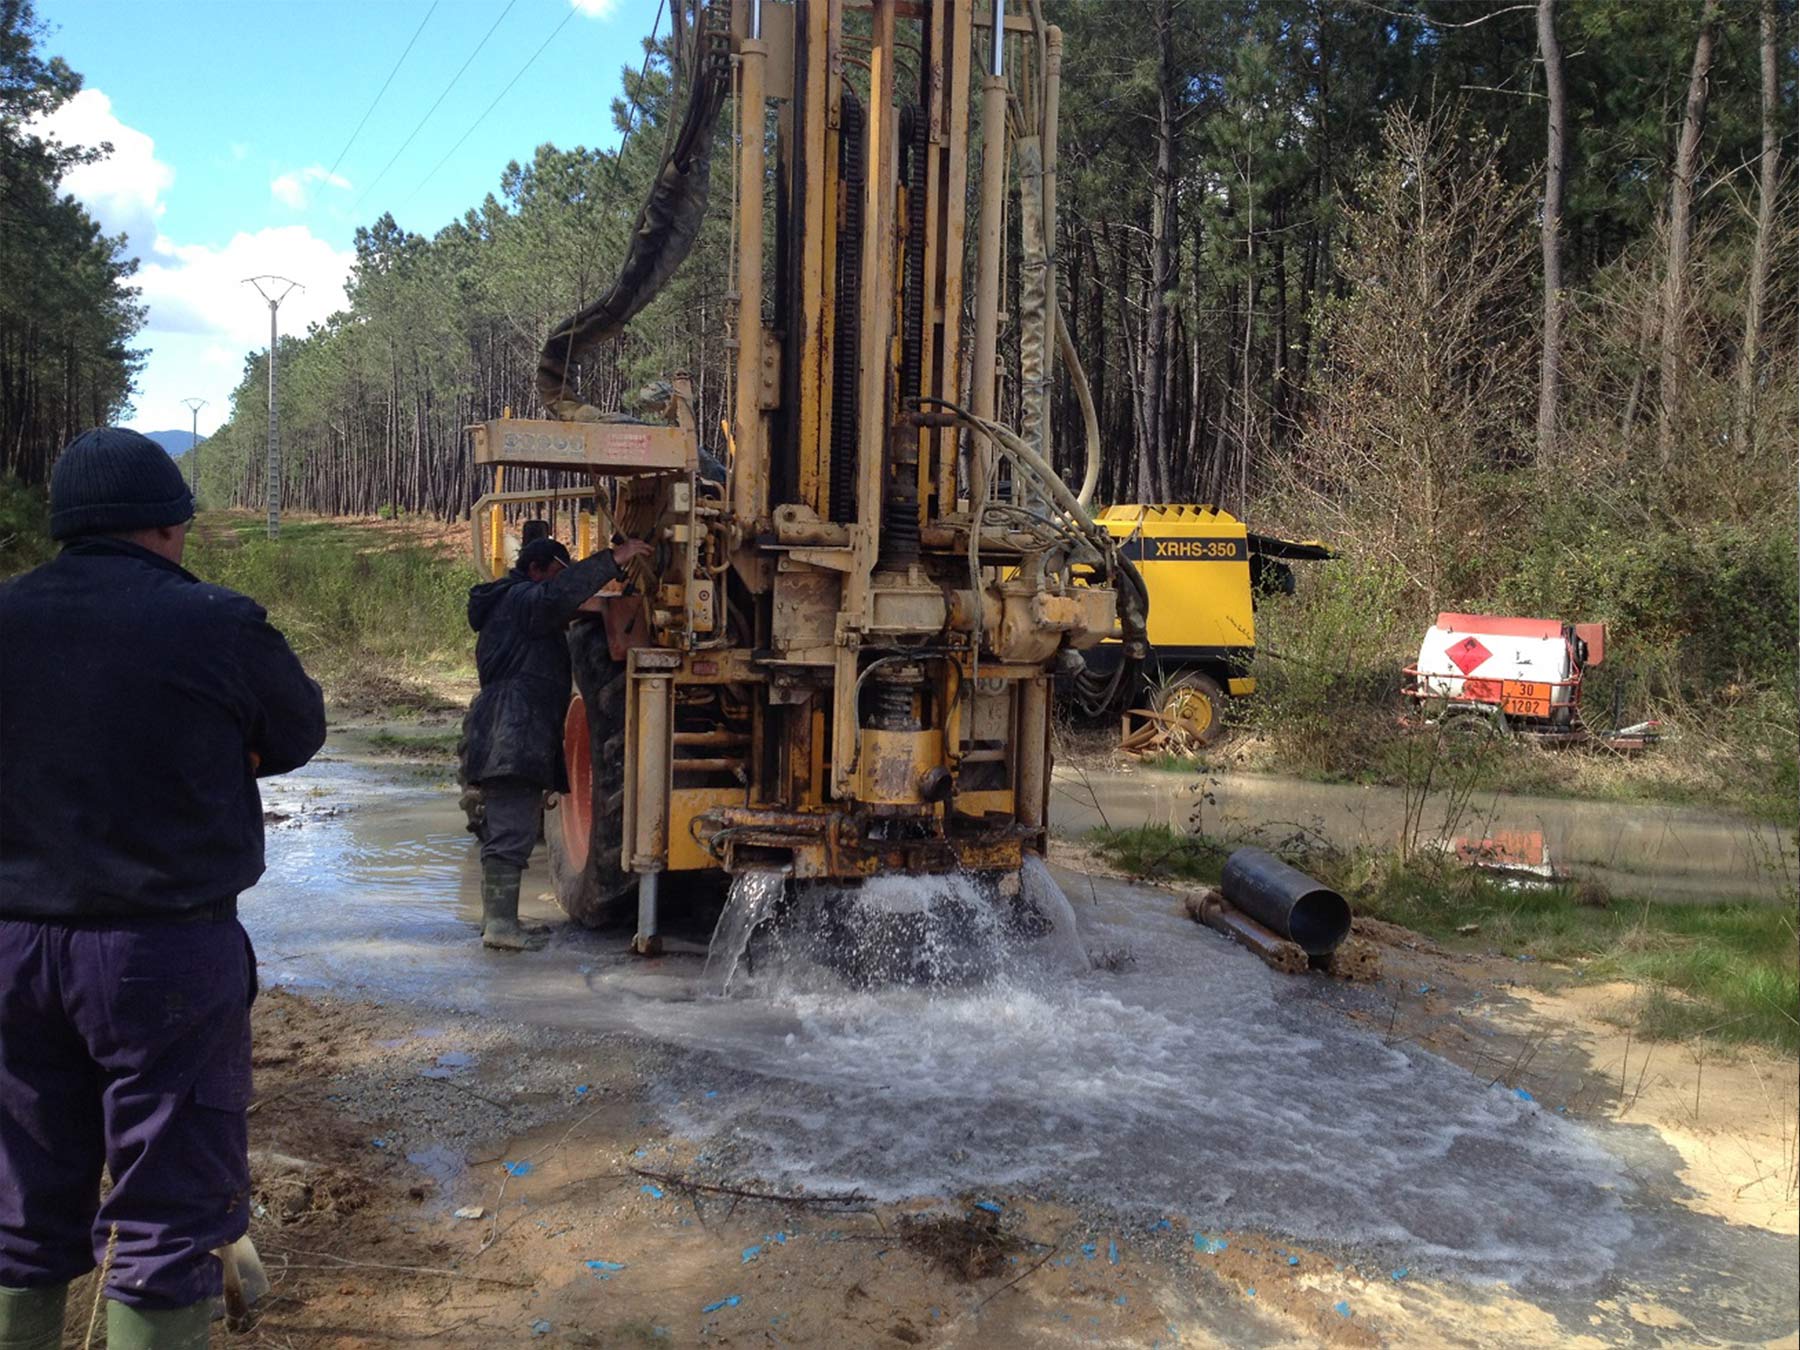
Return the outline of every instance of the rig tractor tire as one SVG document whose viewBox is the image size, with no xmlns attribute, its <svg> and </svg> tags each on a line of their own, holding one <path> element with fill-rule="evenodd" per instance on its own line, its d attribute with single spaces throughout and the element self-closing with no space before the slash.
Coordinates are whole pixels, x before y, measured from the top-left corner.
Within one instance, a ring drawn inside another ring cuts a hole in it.
<svg viewBox="0 0 1800 1350">
<path fill-rule="evenodd" d="M 570 638 L 577 690 L 569 705 L 564 724 L 564 753 L 571 790 L 560 795 L 546 825 L 551 877 L 557 901 L 570 918 L 590 928 L 629 924 L 635 917 L 636 876 L 622 868 L 624 781 L 624 718 L 626 677 L 623 665 L 609 660 L 598 624 L 588 631 L 572 630 Z"/>
<path fill-rule="evenodd" d="M 1169 719 L 1169 731 L 1182 733 L 1195 747 L 1204 747 L 1217 741 L 1223 730 L 1223 712 L 1226 700 L 1223 688 L 1210 676 L 1197 671 L 1188 671 L 1173 679 L 1157 693 L 1154 710 Z"/>
</svg>

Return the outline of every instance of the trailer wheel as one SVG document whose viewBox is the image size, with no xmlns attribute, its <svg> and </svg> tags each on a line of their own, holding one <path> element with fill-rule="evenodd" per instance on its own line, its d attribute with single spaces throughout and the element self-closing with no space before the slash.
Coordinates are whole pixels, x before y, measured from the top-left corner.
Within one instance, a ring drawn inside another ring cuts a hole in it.
<svg viewBox="0 0 1800 1350">
<path fill-rule="evenodd" d="M 1171 732 L 1179 732 L 1195 747 L 1211 745 L 1223 732 L 1222 716 L 1225 700 L 1224 691 L 1212 677 L 1197 671 L 1188 671 L 1180 675 L 1157 691 L 1154 710 L 1163 715 Z"/>
<path fill-rule="evenodd" d="M 630 921 L 634 913 L 635 876 L 622 868 L 624 773 L 623 723 L 626 675 L 622 666 L 609 662 L 575 660 L 576 684 L 585 688 L 571 699 L 564 725 L 564 753 L 571 789 L 558 798 L 554 825 L 546 829 L 552 881 L 558 903 L 572 919 L 590 928 Z"/>
</svg>

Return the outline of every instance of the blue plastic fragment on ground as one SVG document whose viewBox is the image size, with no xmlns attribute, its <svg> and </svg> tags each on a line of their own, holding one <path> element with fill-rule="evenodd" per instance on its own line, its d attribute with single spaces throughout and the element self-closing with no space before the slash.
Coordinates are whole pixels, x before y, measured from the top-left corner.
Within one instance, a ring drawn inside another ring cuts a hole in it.
<svg viewBox="0 0 1800 1350">
<path fill-rule="evenodd" d="M 1125 1306 L 1127 1303 L 1127 1296 L 1121 1294 L 1116 1297 L 1114 1301 L 1116 1306 Z"/>
<path fill-rule="evenodd" d="M 1229 1241 L 1225 1238 L 1196 1233 L 1193 1239 L 1193 1246 L 1196 1251 L 1209 1254 L 1215 1254 L 1229 1248 Z"/>
<path fill-rule="evenodd" d="M 1286 1263 L 1291 1267 L 1300 1265 L 1300 1257 L 1290 1255 Z"/>
<path fill-rule="evenodd" d="M 933 1306 L 928 1309 L 928 1316 L 933 1319 L 937 1318 L 941 1315 L 939 1307 Z"/>
<path fill-rule="evenodd" d="M 585 1084 L 575 1086 L 574 1091 L 575 1095 L 579 1096 L 584 1095 L 591 1091 L 591 1085 Z"/>
<path fill-rule="evenodd" d="M 534 1336 L 545 1336 L 552 1330 L 552 1325 L 547 1319 L 537 1319 L 531 1323 L 531 1330 Z"/>
<path fill-rule="evenodd" d="M 709 1090 L 704 1093 L 704 1097 L 708 1099 L 716 1098 L 719 1095 L 717 1090 Z"/>
<path fill-rule="evenodd" d="M 1257 1296 L 1257 1290 L 1253 1287 L 1246 1287 L 1246 1297 L 1253 1299 Z"/>
<path fill-rule="evenodd" d="M 1109 1264 L 1115 1265 L 1119 1264 L 1120 1256 L 1117 1240 L 1109 1239 L 1108 1246 L 1108 1258 Z"/>
<path fill-rule="evenodd" d="M 603 1278 L 611 1273 L 617 1272 L 626 1269 L 626 1263 L 612 1261 L 601 1259 L 588 1259 L 583 1263 L 587 1268 Z"/>
<path fill-rule="evenodd" d="M 659 1187 L 653 1184 L 646 1184 L 640 1187 L 640 1193 L 645 1194 L 657 1199 L 664 1198 L 665 1192 Z"/>
<path fill-rule="evenodd" d="M 784 1233 L 776 1233 L 768 1234 L 762 1239 L 764 1243 L 771 1243 L 779 1245 L 785 1245 L 788 1240 L 788 1236 Z"/>
<path fill-rule="evenodd" d="M 999 1214 L 1003 1212 L 1003 1207 L 1000 1203 L 990 1200 L 982 1200 L 975 1202 L 974 1207 L 992 1214 Z"/>
<path fill-rule="evenodd" d="M 703 1314 L 709 1314 L 730 1307 L 738 1307 L 742 1301 L 742 1296 L 734 1294 L 716 1302 L 705 1306 L 702 1310 Z"/>
<path fill-rule="evenodd" d="M 380 1150 L 385 1150 L 388 1146 L 388 1140 L 378 1137 L 371 1139 L 371 1146 Z"/>
<path fill-rule="evenodd" d="M 760 1256 L 762 1252 L 762 1245 L 754 1244 L 743 1249 L 741 1255 L 741 1263 L 748 1263 Z"/>
<path fill-rule="evenodd" d="M 528 1161 L 517 1161 L 504 1163 L 504 1169 L 510 1176 L 519 1177 L 529 1174 L 533 1169 L 534 1165 Z"/>
<path fill-rule="evenodd" d="M 1425 996 L 1432 992 L 1434 987 L 1428 983 L 1422 983 L 1418 989 L 1418 995 Z"/>
<path fill-rule="evenodd" d="M 1334 1305 L 1334 1311 L 1342 1317 L 1349 1318 L 1352 1314 L 1350 1306 L 1347 1302 L 1341 1300 Z"/>
<path fill-rule="evenodd" d="M 1098 1250 L 1097 1243 L 1091 1242 L 1082 1244 L 1080 1251 L 1084 1259 L 1091 1260 L 1096 1257 Z"/>
<path fill-rule="evenodd" d="M 1557 1106 L 1557 1112 L 1560 1114 L 1566 1114 L 1568 1109 L 1566 1105 Z"/>
<path fill-rule="evenodd" d="M 1514 1094 L 1519 1100 L 1527 1102 L 1535 1101 L 1533 1096 L 1526 1088 L 1514 1088 Z"/>
<path fill-rule="evenodd" d="M 1155 1224 L 1150 1226 L 1151 1231 L 1164 1231 L 1172 1228 L 1171 1221 L 1166 1217 L 1158 1220 Z"/>
<path fill-rule="evenodd" d="M 1392 1279 L 1397 1282 L 1406 1278 L 1410 1272 L 1408 1267 L 1400 1267 L 1395 1269 L 1391 1273 Z"/>
</svg>

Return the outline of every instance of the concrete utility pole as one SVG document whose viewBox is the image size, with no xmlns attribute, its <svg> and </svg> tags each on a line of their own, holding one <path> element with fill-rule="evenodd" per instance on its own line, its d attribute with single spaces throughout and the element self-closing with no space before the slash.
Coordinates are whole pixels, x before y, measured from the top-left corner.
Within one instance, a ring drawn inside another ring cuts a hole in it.
<svg viewBox="0 0 1800 1350">
<path fill-rule="evenodd" d="M 193 398 L 183 399 L 184 406 L 188 407 L 192 415 L 192 439 L 189 452 L 190 462 L 190 488 L 197 505 L 199 484 L 199 439 L 197 431 L 197 415 L 199 410 L 208 405 L 208 400 Z"/>
<path fill-rule="evenodd" d="M 245 279 L 245 283 L 254 286 L 268 305 L 270 317 L 268 417 L 266 468 L 267 528 L 270 540 L 279 537 L 281 471 L 280 460 L 277 385 L 277 346 L 278 338 L 277 315 L 279 305 L 295 289 L 305 289 L 300 283 L 274 274 L 264 274 Z M 281 287 L 279 294 L 270 294 L 277 286 Z"/>
</svg>

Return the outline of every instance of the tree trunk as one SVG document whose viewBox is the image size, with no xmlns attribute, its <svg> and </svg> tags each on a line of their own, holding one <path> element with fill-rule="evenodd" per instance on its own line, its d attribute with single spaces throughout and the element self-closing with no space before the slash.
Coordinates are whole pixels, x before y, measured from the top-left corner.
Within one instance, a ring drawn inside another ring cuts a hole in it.
<svg viewBox="0 0 1800 1350">
<path fill-rule="evenodd" d="M 1752 449 L 1756 380 L 1776 202 L 1779 190 L 1779 152 L 1780 138 L 1776 19 L 1775 0 L 1763 0 L 1760 6 L 1762 142 L 1759 205 L 1746 302 L 1744 338 L 1738 362 L 1733 441 L 1740 454 Z"/>
<path fill-rule="evenodd" d="M 1173 282 L 1176 220 L 1176 85 L 1178 76 L 1174 66 L 1172 0 L 1158 0 L 1155 21 L 1158 50 L 1158 86 L 1155 169 L 1151 207 L 1151 270 L 1145 343 L 1146 391 L 1144 420 L 1157 487 L 1166 499 L 1171 490 L 1167 405 L 1169 389 L 1167 352 L 1170 326 L 1167 299 Z"/>
<path fill-rule="evenodd" d="M 1675 427 L 1681 404 L 1687 289 L 1688 258 L 1692 237 L 1693 188 L 1708 101 L 1708 86 L 1719 0 L 1704 0 L 1685 109 L 1679 136 L 1671 192 L 1667 265 L 1663 301 L 1658 432 L 1658 458 L 1665 469 L 1673 462 Z"/>
<path fill-rule="evenodd" d="M 1236 507 L 1241 516 L 1247 511 L 1247 493 L 1248 467 L 1251 455 L 1253 424 L 1251 391 L 1252 349 L 1256 297 L 1255 250 L 1255 203 L 1251 175 L 1247 167 L 1244 177 L 1247 208 L 1247 261 L 1245 318 L 1241 376 L 1242 380 L 1240 437 Z"/>
<path fill-rule="evenodd" d="M 1554 0 L 1539 0 L 1537 14 L 1538 42 L 1543 63 L 1547 100 L 1547 151 L 1541 233 L 1543 268 L 1543 343 L 1540 373 L 1540 397 L 1537 426 L 1537 455 L 1539 466 L 1550 467 L 1554 457 L 1561 375 L 1561 351 L 1563 315 L 1561 236 L 1567 151 L 1567 112 L 1561 48 L 1555 29 Z"/>
</svg>

